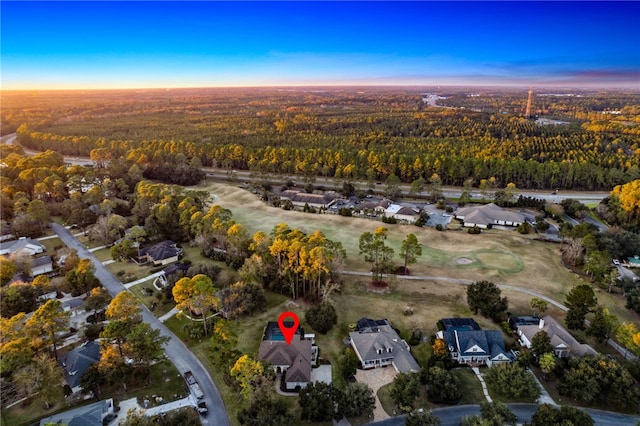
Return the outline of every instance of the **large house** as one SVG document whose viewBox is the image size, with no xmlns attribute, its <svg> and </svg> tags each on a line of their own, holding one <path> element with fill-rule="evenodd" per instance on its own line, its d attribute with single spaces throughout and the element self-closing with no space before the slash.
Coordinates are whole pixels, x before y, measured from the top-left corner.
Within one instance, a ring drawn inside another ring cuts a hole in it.
<svg viewBox="0 0 640 426">
<path fill-rule="evenodd" d="M 64 377 L 66 382 L 74 393 L 81 391 L 80 381 L 85 372 L 95 363 L 101 358 L 100 349 L 100 345 L 94 341 L 89 341 L 76 348 L 66 353 L 60 357 L 60 362 L 64 370 Z"/>
<path fill-rule="evenodd" d="M 324 194 L 308 193 L 296 190 L 285 190 L 280 195 L 281 200 L 287 199 L 291 201 L 294 206 L 299 207 L 303 207 L 307 205 L 310 207 L 326 209 L 332 205 L 340 196 L 334 192 L 328 192 Z"/>
<path fill-rule="evenodd" d="M 31 256 L 45 252 L 46 247 L 36 240 L 29 238 L 23 237 L 17 240 L 0 243 L 0 255 L 25 254 Z"/>
<path fill-rule="evenodd" d="M 53 271 L 53 262 L 51 256 L 47 255 L 46 256 L 42 256 L 34 258 L 32 262 L 31 269 L 31 276 L 35 276 L 51 272 Z"/>
<path fill-rule="evenodd" d="M 466 364 L 483 365 L 492 366 L 493 364 L 513 361 L 516 358 L 512 352 L 508 352 L 505 348 L 502 332 L 498 330 L 481 330 L 477 323 L 471 318 L 448 318 L 440 320 L 444 329 L 437 333 L 437 337 L 444 340 L 446 342 L 452 358 L 459 363 Z"/>
<path fill-rule="evenodd" d="M 140 259 L 143 261 L 152 262 L 155 266 L 164 265 L 178 261 L 180 256 L 182 253 L 182 249 L 177 247 L 176 243 L 170 240 L 166 240 L 145 248 L 140 253 Z"/>
<path fill-rule="evenodd" d="M 476 227 L 485 229 L 495 225 L 510 226 L 516 227 L 525 222 L 525 216 L 519 213 L 503 209 L 493 203 L 480 206 L 474 206 L 458 209 L 455 213 L 455 218 L 462 221 L 464 227 Z"/>
<path fill-rule="evenodd" d="M 284 373 L 284 382 L 286 390 L 293 390 L 305 388 L 311 380 L 311 367 L 317 363 L 317 348 L 314 344 L 314 334 L 304 334 L 302 328 L 298 327 L 290 344 L 287 344 L 277 322 L 268 322 L 265 328 L 262 341 L 258 350 L 258 355 L 259 359 L 267 361 L 276 373 Z"/>
<path fill-rule="evenodd" d="M 102 426 L 105 418 L 109 415 L 114 413 L 113 399 L 107 399 L 66 411 L 41 419 L 39 424 L 42 426 L 49 424 L 55 424 L 71 426 Z"/>
<path fill-rule="evenodd" d="M 420 209 L 416 207 L 404 206 L 397 204 L 390 204 L 386 209 L 384 213 L 386 217 L 392 217 L 400 221 L 405 221 L 409 223 L 415 223 L 420 216 Z"/>
<path fill-rule="evenodd" d="M 533 337 L 539 332 L 544 331 L 549 336 L 552 347 L 553 346 L 555 355 L 560 358 L 565 358 L 571 356 L 580 357 L 586 355 L 595 355 L 598 353 L 590 346 L 579 342 L 551 316 L 547 315 L 536 324 L 527 324 L 517 326 L 517 333 L 519 337 L 520 344 L 525 347 L 530 348 Z"/>
<path fill-rule="evenodd" d="M 387 319 L 375 320 L 363 318 L 357 322 L 357 331 L 349 333 L 349 339 L 351 346 L 358 357 L 363 368 L 366 369 L 392 365 L 399 373 L 420 371 L 420 367 L 410 352 L 410 347 L 406 341 L 402 340 Z"/>
</svg>

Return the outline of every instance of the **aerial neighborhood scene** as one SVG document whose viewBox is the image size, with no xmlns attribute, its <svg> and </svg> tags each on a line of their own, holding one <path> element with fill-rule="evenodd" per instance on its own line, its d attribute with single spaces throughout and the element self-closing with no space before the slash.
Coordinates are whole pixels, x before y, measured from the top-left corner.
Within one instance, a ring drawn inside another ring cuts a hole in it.
<svg viewBox="0 0 640 426">
<path fill-rule="evenodd" d="M 0 100 L 0 426 L 125 426 L 498 425 L 640 425 L 640 2 L 270 2 L 58 2 L 1 2 Z"/>
</svg>

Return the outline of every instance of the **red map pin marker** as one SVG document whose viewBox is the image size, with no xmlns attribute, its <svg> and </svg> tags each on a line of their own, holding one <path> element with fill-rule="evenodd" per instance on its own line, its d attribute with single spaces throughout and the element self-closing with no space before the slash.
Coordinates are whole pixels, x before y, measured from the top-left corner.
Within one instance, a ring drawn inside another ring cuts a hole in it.
<svg viewBox="0 0 640 426">
<path fill-rule="evenodd" d="M 281 331 L 285 338 L 286 343 L 289 345 L 293 338 L 299 325 L 299 319 L 297 315 L 293 312 L 288 311 L 282 313 L 279 317 L 278 321 L 278 325 Z M 290 327 L 285 326 L 284 322 L 286 318 L 291 318 L 293 321 L 293 325 Z"/>
</svg>

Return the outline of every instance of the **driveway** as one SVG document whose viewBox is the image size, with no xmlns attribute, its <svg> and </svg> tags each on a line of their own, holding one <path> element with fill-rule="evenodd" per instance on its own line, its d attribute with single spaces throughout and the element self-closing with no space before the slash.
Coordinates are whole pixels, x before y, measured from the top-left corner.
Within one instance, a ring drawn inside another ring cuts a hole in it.
<svg viewBox="0 0 640 426">
<path fill-rule="evenodd" d="M 374 416 L 373 421 L 378 421 L 386 419 L 390 417 L 384 410 L 377 395 L 378 389 L 383 386 L 392 382 L 397 374 L 396 370 L 391 365 L 381 368 L 376 368 L 365 370 L 358 369 L 355 376 L 356 380 L 366 384 L 373 390 L 375 397 L 375 403 L 376 405 L 373 414 Z"/>
<path fill-rule="evenodd" d="M 204 400 L 209 408 L 210 418 L 214 418 L 217 426 L 226 426 L 230 425 L 228 416 L 219 392 L 209 374 L 201 362 L 187 347 L 183 342 L 179 339 L 157 318 L 141 303 L 143 321 L 147 322 L 155 329 L 159 329 L 162 336 L 170 337 L 169 341 L 165 346 L 165 352 L 167 356 L 181 373 L 191 370 L 196 378 L 204 394 Z M 61 239 L 65 245 L 78 251 L 79 258 L 86 258 L 92 261 L 96 269 L 95 274 L 106 290 L 114 297 L 119 293 L 126 290 L 123 284 L 90 252 L 64 227 L 52 222 L 51 227 Z M 202 424 L 210 424 L 207 419 L 201 418 Z"/>
</svg>

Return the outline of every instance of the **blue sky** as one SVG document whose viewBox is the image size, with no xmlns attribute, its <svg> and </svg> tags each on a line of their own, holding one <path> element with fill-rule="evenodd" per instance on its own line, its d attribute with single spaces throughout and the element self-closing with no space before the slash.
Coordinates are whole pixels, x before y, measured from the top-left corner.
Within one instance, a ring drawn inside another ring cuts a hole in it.
<svg viewBox="0 0 640 426">
<path fill-rule="evenodd" d="M 361 84 L 374 85 L 549 85 L 605 87 L 620 86 L 640 88 L 640 2 L 277 2 L 80 2 L 17 2 L 1 1 L 1 89 L 29 89 L 125 88 Z"/>
</svg>

